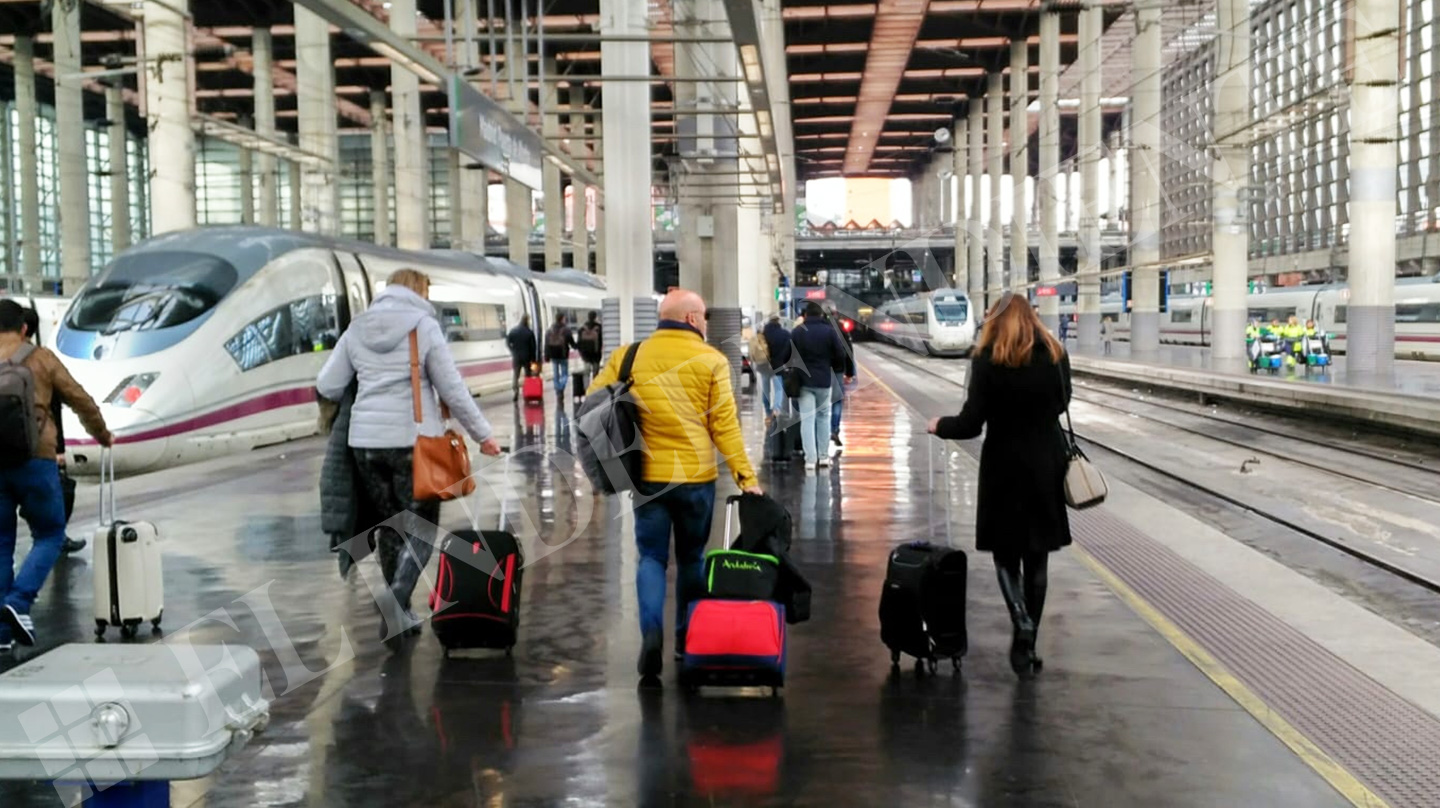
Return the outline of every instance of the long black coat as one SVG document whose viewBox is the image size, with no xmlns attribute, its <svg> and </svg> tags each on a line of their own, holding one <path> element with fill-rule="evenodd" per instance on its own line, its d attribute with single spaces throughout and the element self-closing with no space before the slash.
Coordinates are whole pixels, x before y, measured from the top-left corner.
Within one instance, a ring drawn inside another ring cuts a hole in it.
<svg viewBox="0 0 1440 808">
<path fill-rule="evenodd" d="M 935 434 L 945 439 L 969 439 L 981 435 L 982 426 L 986 428 L 980 463 L 976 534 L 976 549 L 1002 554 L 1053 551 L 1071 543 L 1063 485 L 1067 459 L 1065 439 L 1058 418 L 1067 408 L 1071 392 L 1069 358 L 1063 354 L 1058 369 L 1039 340 L 1030 363 L 1017 369 L 992 364 L 987 350 L 977 353 L 971 364 L 967 398 L 959 415 L 941 418 Z"/>
</svg>

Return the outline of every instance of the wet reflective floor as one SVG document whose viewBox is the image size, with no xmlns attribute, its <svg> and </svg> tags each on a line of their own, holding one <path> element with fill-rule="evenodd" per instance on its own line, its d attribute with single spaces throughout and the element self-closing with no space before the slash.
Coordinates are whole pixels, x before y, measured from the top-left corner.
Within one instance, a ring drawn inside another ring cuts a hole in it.
<svg viewBox="0 0 1440 808">
<path fill-rule="evenodd" d="M 1035 682 L 1018 683 L 1005 662 L 1010 630 L 986 557 L 971 554 L 969 625 L 972 645 L 962 672 L 919 678 L 908 665 L 896 673 L 879 638 L 877 607 L 887 553 L 899 541 L 926 538 L 971 547 L 975 466 L 968 454 L 923 435 L 925 418 L 958 409 L 959 403 L 892 368 L 874 368 L 890 385 L 868 382 L 852 393 L 846 415 L 844 456 L 822 474 L 767 467 L 766 488 L 790 508 L 795 524 L 795 557 L 815 585 L 813 619 L 790 629 L 787 687 L 779 699 L 757 691 L 681 692 L 667 668 L 662 691 L 637 691 L 633 538 L 622 501 L 590 496 L 567 452 L 568 426 L 553 410 L 512 410 L 508 401 L 487 403 L 487 413 L 514 430 L 509 523 L 529 544 L 519 643 L 512 658 L 494 652 L 447 660 L 428 632 L 395 656 L 383 649 L 364 576 L 379 574 L 370 560 L 343 583 L 320 530 L 316 486 L 321 448 L 314 440 L 121 482 L 120 515 L 156 521 L 166 539 L 166 638 L 250 644 L 262 653 L 274 701 L 270 729 L 209 779 L 173 786 L 175 806 L 463 806 L 636 805 L 1317 806 L 1345 804 L 1328 786 L 1127 608 L 1070 552 L 1055 556 L 1041 644 L 1046 669 Z M 34 612 L 44 646 L 91 638 L 89 550 L 61 565 Z M 0 806 L 62 805 L 53 786 L 0 782 Z M 443 520 L 452 529 L 469 521 L 463 507 L 447 504 Z M 747 414 L 752 456 L 759 460 L 759 419 Z M 487 528 L 498 510 L 486 499 L 477 518 Z M 95 520 L 79 519 L 71 533 L 87 536 Z M 82 489 L 79 513 L 94 506 L 94 492 Z M 0 657 L 0 669 L 40 651 Z M 481 475 L 496 480 L 503 469 L 487 466 Z"/>
</svg>

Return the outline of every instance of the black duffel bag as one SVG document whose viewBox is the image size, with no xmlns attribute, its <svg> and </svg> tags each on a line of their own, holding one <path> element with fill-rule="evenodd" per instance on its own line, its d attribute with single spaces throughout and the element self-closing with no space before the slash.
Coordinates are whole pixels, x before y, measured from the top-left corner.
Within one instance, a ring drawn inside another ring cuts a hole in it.
<svg viewBox="0 0 1440 808">
<path fill-rule="evenodd" d="M 579 429 L 578 451 L 582 467 L 593 485 L 604 493 L 610 494 L 633 489 L 641 479 L 644 453 L 640 429 L 640 409 L 632 391 L 633 381 L 633 366 L 640 343 L 636 342 L 629 346 L 619 371 L 617 381 L 587 396 L 575 418 Z"/>
</svg>

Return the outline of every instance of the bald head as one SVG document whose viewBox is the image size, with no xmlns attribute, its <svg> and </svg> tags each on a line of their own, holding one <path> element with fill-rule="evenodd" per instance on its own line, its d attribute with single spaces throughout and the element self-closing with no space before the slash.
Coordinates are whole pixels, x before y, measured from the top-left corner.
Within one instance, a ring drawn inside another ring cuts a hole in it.
<svg viewBox="0 0 1440 808">
<path fill-rule="evenodd" d="M 675 289 L 666 294 L 659 306 L 659 318 L 666 319 L 684 321 L 687 315 L 696 314 L 703 317 L 705 310 L 705 303 L 698 293 L 683 289 Z"/>
</svg>

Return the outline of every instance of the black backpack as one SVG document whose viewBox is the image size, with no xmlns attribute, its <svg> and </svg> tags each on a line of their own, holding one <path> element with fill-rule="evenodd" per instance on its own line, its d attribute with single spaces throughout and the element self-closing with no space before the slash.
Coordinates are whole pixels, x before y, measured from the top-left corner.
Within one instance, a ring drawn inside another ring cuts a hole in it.
<svg viewBox="0 0 1440 808">
<path fill-rule="evenodd" d="M 582 467 L 593 485 L 607 494 L 634 489 L 642 477 L 644 454 L 640 428 L 640 407 L 633 394 L 633 365 L 640 343 L 630 344 L 620 368 L 617 381 L 589 395 L 574 418 L 579 429 L 578 447 Z"/>
<path fill-rule="evenodd" d="M 600 351 L 601 331 L 598 323 L 588 322 L 581 327 L 579 333 L 578 344 L 582 353 L 589 355 L 598 355 Z"/>
<path fill-rule="evenodd" d="M 23 364 L 34 351 L 34 346 L 25 342 L 8 359 L 0 363 L 0 466 L 13 468 L 24 464 L 33 458 L 39 442 L 39 423 L 36 416 L 35 383 L 31 370 Z"/>
<path fill-rule="evenodd" d="M 562 349 L 566 347 L 566 331 L 563 327 L 555 326 L 550 329 L 546 341 L 547 347 L 555 349 Z"/>
</svg>

